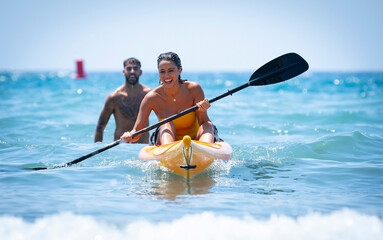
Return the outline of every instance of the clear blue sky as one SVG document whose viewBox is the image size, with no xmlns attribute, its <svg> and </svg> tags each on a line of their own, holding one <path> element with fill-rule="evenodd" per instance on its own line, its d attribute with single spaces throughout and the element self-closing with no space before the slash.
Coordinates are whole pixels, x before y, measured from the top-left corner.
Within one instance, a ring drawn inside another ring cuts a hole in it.
<svg viewBox="0 0 383 240">
<path fill-rule="evenodd" d="M 179 53 L 185 71 L 253 71 L 271 59 L 288 52 L 297 52 L 309 62 L 312 71 L 383 71 L 383 0 L 290 0 L 261 1 L 257 0 L 195 0 L 191 1 L 107 0 L 10 0 L 0 2 L 0 70 L 74 70 L 74 60 L 79 57 L 84 58 L 86 71 L 122 70 L 122 60 L 133 55 L 142 61 L 144 71 L 156 71 L 156 58 L 161 52 L 172 51 Z"/>
</svg>

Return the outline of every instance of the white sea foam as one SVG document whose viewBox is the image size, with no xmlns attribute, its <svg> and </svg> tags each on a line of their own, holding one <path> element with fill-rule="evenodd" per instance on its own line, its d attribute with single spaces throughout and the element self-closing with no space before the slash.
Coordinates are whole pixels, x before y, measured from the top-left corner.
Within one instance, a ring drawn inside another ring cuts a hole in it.
<svg viewBox="0 0 383 240">
<path fill-rule="evenodd" d="M 274 215 L 267 219 L 255 219 L 251 217 L 237 218 L 217 215 L 209 212 L 193 215 L 188 215 L 172 221 L 152 222 L 141 220 L 123 225 L 116 225 L 99 221 L 95 217 L 75 215 L 71 213 L 63 213 L 41 218 L 33 222 L 29 222 L 19 218 L 8 216 L 0 216 L 0 239 L 14 240 L 35 239 L 41 240 L 50 239 L 58 240 L 62 239 L 81 240 L 92 239 L 99 240 L 106 239 L 110 240 L 127 239 L 164 239 L 168 240 L 175 239 L 181 239 L 185 240 L 192 239 L 246 239 L 309 239 L 313 240 L 318 239 L 360 239 L 367 240 L 372 239 L 376 240 L 383 239 L 383 221 L 377 217 L 362 214 L 346 209 L 326 215 L 315 213 L 296 218 Z"/>
</svg>

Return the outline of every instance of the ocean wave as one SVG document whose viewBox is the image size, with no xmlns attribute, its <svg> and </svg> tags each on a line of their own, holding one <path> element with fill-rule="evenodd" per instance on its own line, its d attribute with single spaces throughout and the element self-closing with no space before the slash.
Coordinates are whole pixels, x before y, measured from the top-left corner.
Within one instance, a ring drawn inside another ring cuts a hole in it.
<svg viewBox="0 0 383 240">
<path fill-rule="evenodd" d="M 313 156 L 318 159 L 328 159 L 330 158 L 334 160 L 345 161 L 359 161 L 367 157 L 368 155 L 370 160 L 374 155 L 379 156 L 383 154 L 381 147 L 382 141 L 383 143 L 383 138 L 379 136 L 368 134 L 363 133 L 358 131 L 353 131 L 355 132 L 348 133 L 330 134 L 310 143 L 304 145 L 301 149 L 296 151 L 295 154 L 299 156 L 308 155 L 312 157 Z"/>
<path fill-rule="evenodd" d="M 383 153 L 381 146 L 383 142 L 383 137 L 378 135 L 365 133 L 359 131 L 338 133 L 330 131 L 320 137 L 309 139 L 306 143 L 304 137 L 294 137 L 282 132 L 273 138 L 269 136 L 270 141 L 263 142 L 258 139 L 258 143 L 250 143 L 238 145 L 233 145 L 235 159 L 249 159 L 249 155 L 253 161 L 274 164 L 286 163 L 290 159 L 316 159 L 320 160 L 329 159 L 342 162 L 349 161 L 359 162 L 365 159 L 374 162 L 379 162 Z"/>
<path fill-rule="evenodd" d="M 89 239 L 133 239 L 137 240 L 144 239 L 190 239 L 266 239 L 346 239 L 350 240 L 357 239 L 383 239 L 383 220 L 377 217 L 360 213 L 348 209 L 344 209 L 327 214 L 312 213 L 295 218 L 281 215 L 272 215 L 266 219 L 259 219 L 249 216 L 239 218 L 226 216 L 207 212 L 191 215 L 187 215 L 171 221 L 151 222 L 144 219 L 138 219 L 134 222 L 114 224 L 100 221 L 96 217 L 72 214 L 67 212 L 43 217 L 31 222 L 26 221 L 21 218 L 10 216 L 0 216 L 0 238 L 9 240 L 28 239 L 53 239 L 58 240 L 63 239 L 80 240 Z"/>
</svg>

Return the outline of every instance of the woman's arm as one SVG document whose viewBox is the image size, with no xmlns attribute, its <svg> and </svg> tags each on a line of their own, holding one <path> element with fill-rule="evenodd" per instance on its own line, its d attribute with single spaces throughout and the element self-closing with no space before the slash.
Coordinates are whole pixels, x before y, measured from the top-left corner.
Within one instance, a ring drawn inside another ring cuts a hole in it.
<svg viewBox="0 0 383 240">
<path fill-rule="evenodd" d="M 192 95 L 194 103 L 195 106 L 196 104 L 199 108 L 196 112 L 197 117 L 199 124 L 199 125 L 203 125 L 206 122 L 210 121 L 209 116 L 208 118 L 207 110 L 210 106 L 210 104 L 206 98 L 205 97 L 204 92 L 202 88 L 199 83 L 195 82 L 189 82 L 191 83 L 190 87 L 190 91 Z"/>
</svg>

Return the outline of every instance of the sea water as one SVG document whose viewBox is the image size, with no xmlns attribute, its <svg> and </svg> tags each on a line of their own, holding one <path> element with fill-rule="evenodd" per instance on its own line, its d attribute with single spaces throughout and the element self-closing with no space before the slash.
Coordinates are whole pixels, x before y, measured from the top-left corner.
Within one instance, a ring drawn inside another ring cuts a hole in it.
<svg viewBox="0 0 383 240">
<path fill-rule="evenodd" d="M 113 141 L 114 121 L 112 116 L 106 129 L 103 143 L 93 143 L 96 124 L 107 95 L 125 82 L 123 76 L 117 72 L 89 72 L 86 79 L 74 80 L 71 72 L 10 72 L 0 72 L 0 239 L 383 239 L 383 73 L 345 73 L 307 72 L 291 80 L 273 85 L 247 88 L 213 103 L 208 112 L 211 119 L 218 128 L 220 136 L 233 147 L 233 157 L 229 162 L 216 161 L 208 171 L 188 181 L 163 169 L 154 161 L 141 161 L 136 157 L 143 144 L 121 144 L 70 167 L 33 171 L 33 167 L 44 166 L 51 167 L 65 163 L 103 147 Z M 185 72 L 181 77 L 199 82 L 210 99 L 247 82 L 252 73 L 198 72 Z M 139 81 L 153 88 L 158 85 L 158 74 L 145 72 Z M 157 122 L 155 116 L 150 115 L 150 125 Z"/>
</svg>

